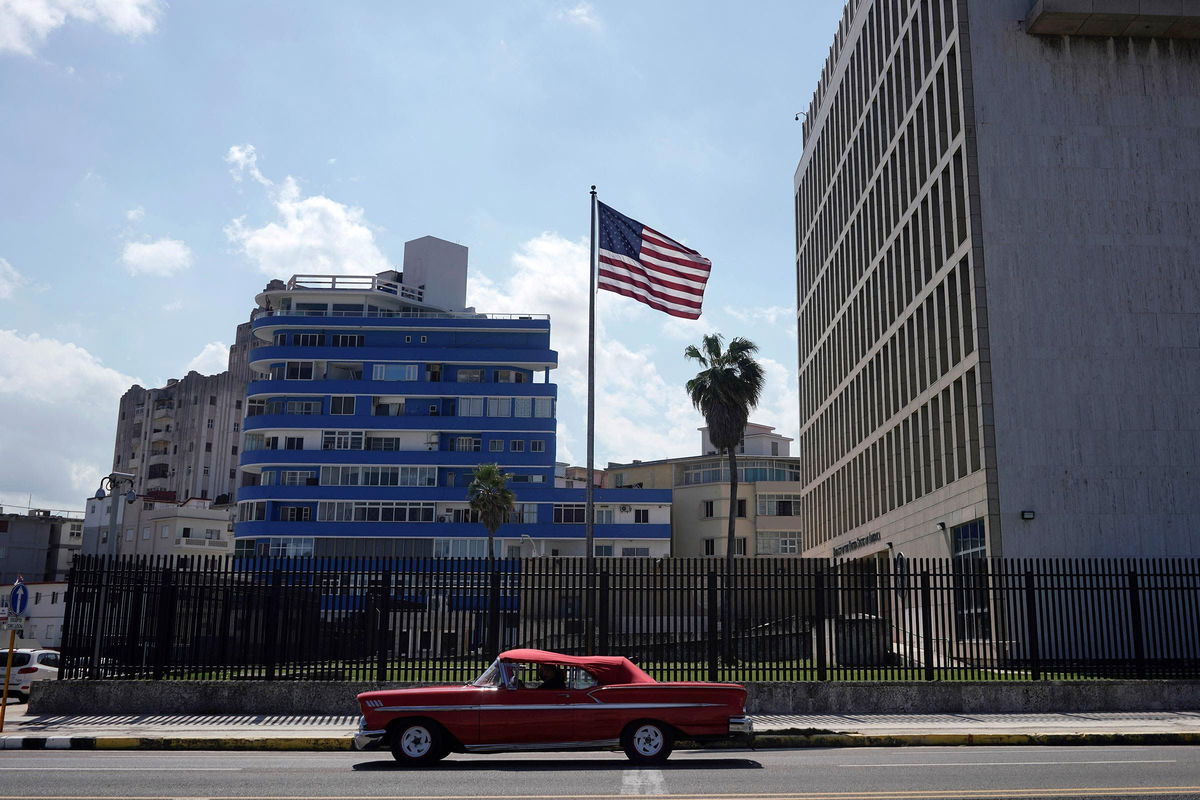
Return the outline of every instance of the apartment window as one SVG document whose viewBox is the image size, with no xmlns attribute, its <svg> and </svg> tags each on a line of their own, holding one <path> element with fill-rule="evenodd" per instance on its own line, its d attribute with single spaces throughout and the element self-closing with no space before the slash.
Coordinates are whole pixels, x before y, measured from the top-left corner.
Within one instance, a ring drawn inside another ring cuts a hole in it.
<svg viewBox="0 0 1200 800">
<path fill-rule="evenodd" d="M 286 414 L 293 415 L 319 415 L 321 412 L 321 401 L 317 400 L 292 400 L 286 402 L 284 408 Z"/>
<path fill-rule="evenodd" d="M 510 417 L 512 414 L 512 398 L 495 397 L 491 397 L 487 399 L 487 416 L 492 417 Z"/>
<path fill-rule="evenodd" d="M 421 336 L 420 337 L 420 343 L 427 343 L 428 341 L 428 337 L 424 335 L 423 335 Z"/>
<path fill-rule="evenodd" d="M 621 557 L 649 557 L 650 551 L 648 547 L 621 547 Z"/>
<path fill-rule="evenodd" d="M 555 504 L 553 514 L 553 523 L 578 524 L 583 524 L 585 521 L 586 505 L 582 504 Z"/>
<path fill-rule="evenodd" d="M 232 447 L 231 445 L 231 455 L 237 455 L 238 453 L 238 447 L 237 445 L 233 445 Z"/>
<path fill-rule="evenodd" d="M 412 336 L 410 335 L 406 335 L 404 339 L 405 343 L 411 343 L 412 341 Z"/>
<path fill-rule="evenodd" d="M 434 522 L 436 505 L 433 503 L 376 501 L 331 501 L 318 503 L 318 520 L 323 521 L 413 522 Z"/>
<path fill-rule="evenodd" d="M 596 544 L 594 547 L 594 553 L 595 557 L 612 557 L 613 553 L 613 545 L 609 544 Z"/>
<path fill-rule="evenodd" d="M 324 431 L 322 439 L 322 450 L 363 450 L 364 431 L 344 431 Z"/>
<path fill-rule="evenodd" d="M 734 541 L 734 554 L 736 555 L 745 556 L 747 552 L 747 539 L 744 537 L 736 537 Z"/>
<path fill-rule="evenodd" d="M 132 528 L 127 528 L 125 531 L 125 541 L 133 541 L 135 537 L 135 530 Z"/>
<path fill-rule="evenodd" d="M 534 398 L 534 417 L 543 418 L 548 418 L 553 417 L 554 411 L 554 402 L 553 398 L 543 397 Z"/>
<path fill-rule="evenodd" d="M 649 509 L 634 509 L 634 523 L 649 523 Z"/>
<path fill-rule="evenodd" d="M 169 538 L 170 529 L 169 525 L 164 524 L 160 526 L 160 538 L 164 539 Z"/>
<path fill-rule="evenodd" d="M 479 452 L 481 449 L 481 439 L 477 437 L 460 436 L 455 438 L 454 443 L 454 450 L 457 452 Z"/>
<path fill-rule="evenodd" d="M 502 452 L 504 448 L 504 444 L 503 440 L 497 439 L 493 439 L 489 441 L 489 452 Z"/>
<path fill-rule="evenodd" d="M 513 416 L 518 417 L 523 417 L 527 418 L 532 416 L 533 398 L 525 397 L 513 398 Z"/>
<path fill-rule="evenodd" d="M 211 453 L 212 451 L 212 442 L 206 442 L 205 445 L 205 452 L 207 452 Z"/>
<path fill-rule="evenodd" d="M 211 406 L 215 406 L 217 401 L 217 397 L 214 395 L 210 395 L 209 400 L 209 405 Z"/>
<path fill-rule="evenodd" d="M 307 485 L 309 480 L 315 478 L 315 472 L 308 470 L 290 470 L 282 472 L 281 484 L 287 486 L 302 486 Z"/>
<path fill-rule="evenodd" d="M 284 449 L 289 450 L 304 450 L 304 441 L 303 437 L 285 437 L 285 445 Z"/>
<path fill-rule="evenodd" d="M 142 530 L 142 540 L 146 541 L 151 538 L 151 532 L 152 528 L 149 526 L 144 526 Z"/>
<path fill-rule="evenodd" d="M 715 502 L 711 500 L 707 500 L 701 502 L 701 514 L 702 518 L 713 518 L 715 515 Z"/>
<path fill-rule="evenodd" d="M 516 474 L 512 476 L 511 481 L 513 483 L 544 483 L 544 476 L 539 474 L 525 475 Z"/>
<path fill-rule="evenodd" d="M 764 494 L 758 496 L 756 504 L 757 508 L 757 514 L 761 516 L 794 516 L 800 514 L 800 494 Z"/>
<path fill-rule="evenodd" d="M 265 413 L 266 405 L 265 401 L 261 399 L 252 399 L 248 401 L 247 408 L 247 417 L 251 417 L 261 415 Z"/>
<path fill-rule="evenodd" d="M 463 369 L 461 368 L 457 370 L 456 378 L 458 382 L 465 382 L 478 383 L 483 381 L 484 375 L 484 370 L 480 369 Z"/>
<path fill-rule="evenodd" d="M 205 529 L 205 539 L 211 540 L 215 540 L 220 538 L 220 531 L 217 529 Z"/>
<path fill-rule="evenodd" d="M 513 510 L 509 515 L 508 521 L 512 523 L 532 524 L 537 522 L 538 518 L 537 508 L 537 504 L 533 503 L 515 503 Z"/>
<path fill-rule="evenodd" d="M 240 399 L 235 401 L 235 409 L 241 410 L 242 406 L 242 399 L 241 401 Z"/>
<path fill-rule="evenodd" d="M 372 379 L 379 381 L 418 381 L 418 366 L 414 364 L 377 364 L 373 366 Z"/>
<path fill-rule="evenodd" d="M 283 506 L 280 511 L 280 519 L 283 521 L 293 522 L 310 520 L 311 512 L 310 508 L 306 506 Z"/>
<path fill-rule="evenodd" d="M 286 362 L 283 369 L 283 377 L 288 380 L 313 380 L 314 368 L 313 362 Z"/>
<path fill-rule="evenodd" d="M 235 479 L 236 477 L 236 468 L 231 468 L 229 471 L 229 478 L 231 479 Z"/>
<path fill-rule="evenodd" d="M 484 557 L 487 553 L 486 539 L 435 539 L 433 543 L 433 556 L 441 558 L 479 558 Z"/>
<path fill-rule="evenodd" d="M 530 440 L 530 452 L 539 453 L 545 452 L 545 440 Z"/>
<path fill-rule="evenodd" d="M 293 341 L 294 345 L 312 347 L 323 345 L 322 336 L 321 334 L 306 333 L 304 334 L 294 334 Z"/>
<path fill-rule="evenodd" d="M 234 422 L 233 425 L 233 432 L 239 432 L 240 430 L 240 423 L 238 422 Z"/>
<path fill-rule="evenodd" d="M 524 452 L 525 448 L 525 442 L 522 440 L 511 440 L 509 445 L 511 452 Z"/>
<path fill-rule="evenodd" d="M 480 397 L 459 397 L 457 400 L 458 407 L 457 412 L 459 416 L 474 417 L 480 417 L 484 416 L 484 398 Z"/>
<path fill-rule="evenodd" d="M 757 533 L 756 546 L 757 555 L 797 555 L 800 549 L 801 534 L 797 532 L 767 531 L 761 531 Z"/>
<path fill-rule="evenodd" d="M 354 334 L 334 334 L 330 336 L 330 345 L 336 347 L 363 347 L 364 339 L 363 335 Z"/>
<path fill-rule="evenodd" d="M 738 499 L 736 506 L 736 515 L 740 518 L 745 518 L 747 514 L 747 503 L 746 499 Z"/>
<path fill-rule="evenodd" d="M 271 537 L 269 542 L 268 556 L 275 558 L 300 558 L 311 557 L 313 553 L 314 541 L 313 537 Z"/>
<path fill-rule="evenodd" d="M 147 501 L 143 503 L 143 510 L 154 510 L 155 506 L 154 502 Z"/>
<path fill-rule="evenodd" d="M 215 422 L 213 418 L 208 418 L 206 422 L 206 429 L 213 429 Z"/>
<path fill-rule="evenodd" d="M 353 396 L 334 396 L 330 398 L 331 408 L 331 415 L 353 415 L 355 412 L 355 402 L 356 398 Z"/>
<path fill-rule="evenodd" d="M 208 476 L 210 472 L 210 468 L 208 465 L 204 465 L 202 469 L 202 475 L 204 476 Z"/>
<path fill-rule="evenodd" d="M 598 508 L 594 510 L 595 516 L 595 524 L 614 524 L 614 511 L 610 508 Z"/>
<path fill-rule="evenodd" d="M 525 377 L 523 373 L 513 370 L 504 369 L 493 371 L 493 381 L 497 383 L 521 383 L 525 382 Z"/>
</svg>

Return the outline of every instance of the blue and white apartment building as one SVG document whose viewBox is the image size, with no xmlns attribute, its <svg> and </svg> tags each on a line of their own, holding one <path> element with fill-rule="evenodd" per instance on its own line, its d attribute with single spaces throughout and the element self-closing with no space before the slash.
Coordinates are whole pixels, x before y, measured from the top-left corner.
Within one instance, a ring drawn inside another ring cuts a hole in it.
<svg viewBox="0 0 1200 800">
<path fill-rule="evenodd" d="M 254 376 L 247 386 L 235 549 L 239 555 L 265 557 L 423 556 L 474 557 L 486 555 L 486 531 L 472 515 L 465 496 L 473 468 L 482 463 L 498 463 L 509 474 L 517 502 L 513 518 L 496 533 L 498 556 L 584 556 L 584 489 L 555 487 L 557 386 L 549 379 L 558 357 L 550 347 L 551 320 L 545 314 L 483 314 L 466 307 L 467 248 L 429 236 L 406 243 L 403 270 L 364 276 L 296 275 L 286 282 L 273 280 L 259 296 L 252 324 L 256 344 L 247 356 Z M 670 551 L 670 490 L 596 490 L 596 556 L 661 556 Z"/>
</svg>

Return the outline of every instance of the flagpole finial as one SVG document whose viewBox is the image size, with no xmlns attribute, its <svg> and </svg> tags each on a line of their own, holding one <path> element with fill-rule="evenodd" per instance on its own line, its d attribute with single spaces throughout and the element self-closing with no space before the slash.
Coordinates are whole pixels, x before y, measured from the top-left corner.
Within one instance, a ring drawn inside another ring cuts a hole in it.
<svg viewBox="0 0 1200 800">
<path fill-rule="evenodd" d="M 594 194 L 596 193 L 596 189 L 597 189 L 596 185 L 591 185 L 591 193 Z"/>
</svg>

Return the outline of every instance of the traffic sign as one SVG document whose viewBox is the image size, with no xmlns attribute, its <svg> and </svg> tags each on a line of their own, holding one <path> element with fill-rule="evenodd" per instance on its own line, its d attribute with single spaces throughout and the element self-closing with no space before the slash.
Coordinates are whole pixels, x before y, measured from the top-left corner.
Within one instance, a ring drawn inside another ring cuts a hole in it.
<svg viewBox="0 0 1200 800">
<path fill-rule="evenodd" d="M 28 620 L 27 618 L 17 617 L 7 617 L 0 626 L 0 630 L 21 630 L 26 627 Z"/>
<path fill-rule="evenodd" d="M 29 592 L 24 583 L 22 578 L 18 578 L 16 582 L 11 589 L 9 597 L 9 613 L 14 616 L 22 616 L 27 608 Z"/>
</svg>

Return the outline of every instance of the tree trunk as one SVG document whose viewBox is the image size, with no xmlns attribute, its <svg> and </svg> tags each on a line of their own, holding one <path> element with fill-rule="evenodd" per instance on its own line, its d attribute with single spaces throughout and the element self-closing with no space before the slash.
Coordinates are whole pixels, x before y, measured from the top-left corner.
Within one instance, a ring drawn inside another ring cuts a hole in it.
<svg viewBox="0 0 1200 800">
<path fill-rule="evenodd" d="M 496 561 L 494 553 L 494 531 L 489 528 L 487 542 L 487 567 L 488 589 L 487 610 L 485 620 L 487 657 L 494 660 L 500 652 L 500 587 L 499 576 L 496 570 Z"/>
<path fill-rule="evenodd" d="M 733 637 L 733 611 L 735 580 L 734 559 L 736 538 L 737 500 L 738 483 L 736 453 L 735 447 L 729 447 L 730 492 L 724 588 L 723 615 L 723 659 L 727 665 L 736 664 L 738 660 L 734 650 Z"/>
</svg>

